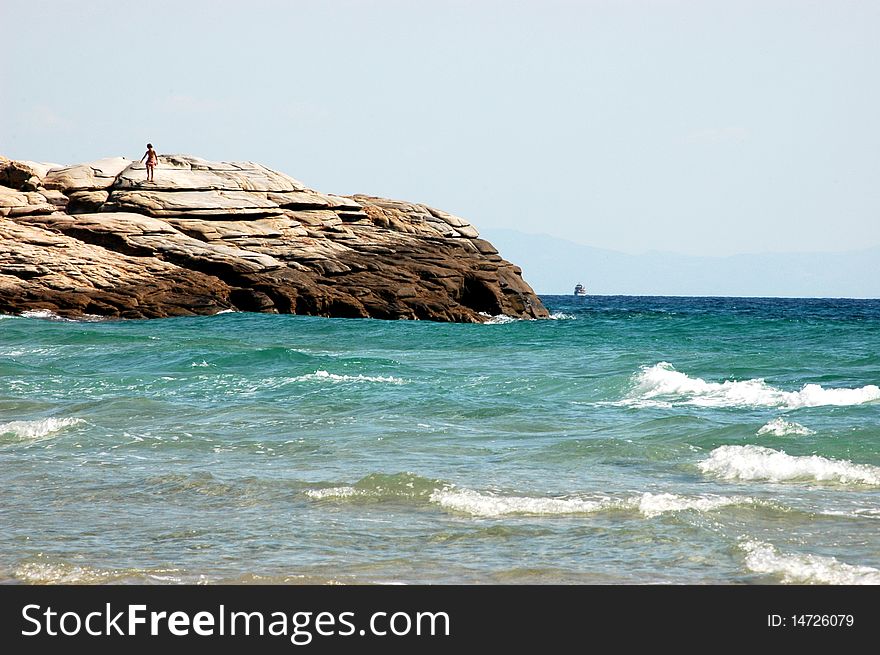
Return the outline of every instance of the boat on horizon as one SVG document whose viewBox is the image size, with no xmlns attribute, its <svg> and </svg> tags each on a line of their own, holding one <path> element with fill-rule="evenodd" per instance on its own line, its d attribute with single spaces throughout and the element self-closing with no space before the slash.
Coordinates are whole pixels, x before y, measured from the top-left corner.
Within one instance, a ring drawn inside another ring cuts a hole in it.
<svg viewBox="0 0 880 655">
<path fill-rule="evenodd" d="M 585 289 L 584 285 L 579 283 L 575 285 L 574 291 L 574 295 L 577 296 L 586 296 L 587 294 L 586 287 Z"/>
</svg>

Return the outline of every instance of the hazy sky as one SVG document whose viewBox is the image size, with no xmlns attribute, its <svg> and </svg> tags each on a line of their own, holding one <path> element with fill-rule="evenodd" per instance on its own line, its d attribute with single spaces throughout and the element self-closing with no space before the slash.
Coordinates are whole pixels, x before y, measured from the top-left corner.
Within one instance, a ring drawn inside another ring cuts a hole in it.
<svg viewBox="0 0 880 655">
<path fill-rule="evenodd" d="M 707 255 L 770 251 L 830 251 L 880 245 L 880 2 L 781 0 L 448 1 L 106 1 L 0 0 L 0 31 L 4 61 L 0 69 L 0 153 L 12 158 L 73 163 L 117 154 L 139 159 L 148 140 L 162 153 L 187 153 L 218 160 L 254 160 L 281 170 L 320 190 L 345 194 L 360 192 L 425 202 L 464 216 L 483 228 L 500 227 L 553 235 L 594 246 L 633 253 L 656 249 Z"/>
</svg>

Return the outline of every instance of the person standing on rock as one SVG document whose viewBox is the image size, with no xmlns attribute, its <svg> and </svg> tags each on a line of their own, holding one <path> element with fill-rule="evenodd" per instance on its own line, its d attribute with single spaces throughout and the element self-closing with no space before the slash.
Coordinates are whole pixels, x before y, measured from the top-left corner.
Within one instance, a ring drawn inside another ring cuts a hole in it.
<svg viewBox="0 0 880 655">
<path fill-rule="evenodd" d="M 140 161 L 146 160 L 147 182 L 154 182 L 154 169 L 158 162 L 158 157 L 156 152 L 153 148 L 152 144 L 148 143 L 146 152 Z"/>
</svg>

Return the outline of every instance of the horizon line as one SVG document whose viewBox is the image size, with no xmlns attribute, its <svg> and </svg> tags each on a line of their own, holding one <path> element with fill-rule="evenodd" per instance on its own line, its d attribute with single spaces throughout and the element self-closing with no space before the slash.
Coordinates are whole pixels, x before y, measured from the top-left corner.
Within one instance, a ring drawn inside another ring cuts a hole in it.
<svg viewBox="0 0 880 655">
<path fill-rule="evenodd" d="M 528 237 L 545 237 L 578 246 L 593 249 L 630 257 L 641 257 L 653 254 L 672 255 L 679 257 L 714 259 L 726 259 L 735 257 L 750 256 L 785 255 L 844 255 L 867 252 L 873 250 L 880 249 L 880 243 L 870 246 L 849 250 L 804 250 L 790 251 L 770 250 L 759 252 L 740 252 L 726 255 L 698 254 L 692 254 L 678 251 L 666 250 L 649 250 L 633 253 L 606 247 L 597 246 L 569 239 L 544 232 L 527 232 L 507 227 L 497 227 L 481 228 L 477 226 L 481 232 L 490 232 L 494 230 L 504 230 Z"/>
</svg>

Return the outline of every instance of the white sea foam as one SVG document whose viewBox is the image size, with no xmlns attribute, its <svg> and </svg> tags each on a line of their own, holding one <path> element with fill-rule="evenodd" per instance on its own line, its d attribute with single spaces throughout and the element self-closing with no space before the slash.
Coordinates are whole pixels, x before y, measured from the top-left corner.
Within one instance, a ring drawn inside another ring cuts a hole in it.
<svg viewBox="0 0 880 655">
<path fill-rule="evenodd" d="M 712 511 L 724 507 L 743 505 L 750 505 L 760 503 L 756 499 L 744 496 L 721 496 L 713 495 L 690 497 L 667 493 L 654 494 L 645 492 L 640 498 L 636 499 L 639 511 L 649 519 L 665 513 L 692 510 L 703 512 Z"/>
<path fill-rule="evenodd" d="M 858 508 L 853 510 L 850 515 L 861 518 L 867 517 L 873 519 L 880 519 L 880 508 Z"/>
<path fill-rule="evenodd" d="M 728 445 L 717 448 L 711 452 L 709 458 L 697 464 L 702 473 L 712 474 L 725 479 L 780 482 L 801 480 L 807 481 L 834 482 L 844 484 L 880 485 L 880 467 L 863 464 L 855 464 L 846 460 L 834 460 L 815 455 L 809 456 L 793 456 L 781 451 L 754 445 Z"/>
<path fill-rule="evenodd" d="M 757 431 L 757 435 L 788 436 L 806 436 L 815 434 L 814 431 L 798 423 L 786 421 L 783 418 L 779 417 L 768 422 Z"/>
<path fill-rule="evenodd" d="M 102 584 L 130 580 L 141 582 L 151 580 L 163 583 L 179 583 L 184 582 L 177 569 L 161 569 L 149 570 L 127 569 L 118 570 L 110 569 L 103 569 L 82 565 L 77 565 L 65 562 L 29 562 L 19 565 L 13 572 L 13 576 L 17 579 L 30 584 Z"/>
<path fill-rule="evenodd" d="M 24 582 L 32 584 L 85 584 L 106 582 L 114 576 L 108 571 L 103 571 L 82 566 L 46 563 L 39 562 L 22 564 L 15 569 L 13 573 L 14 577 Z"/>
<path fill-rule="evenodd" d="M 645 367 L 635 376 L 633 389 L 621 403 L 627 405 L 656 405 L 665 406 L 672 402 L 711 407 L 781 407 L 789 409 L 830 405 L 843 406 L 855 405 L 880 400 L 880 387 L 872 385 L 855 388 L 834 388 L 826 389 L 816 384 L 806 384 L 798 391 L 785 391 L 769 385 L 761 378 L 740 381 L 708 382 L 700 378 L 694 378 L 676 370 L 668 362 L 661 362 L 653 366 Z"/>
<path fill-rule="evenodd" d="M 505 324 L 517 321 L 521 319 L 502 314 L 498 315 L 492 315 L 484 312 L 480 312 L 480 315 L 488 318 L 489 319 L 482 324 L 486 325 L 492 325 Z"/>
<path fill-rule="evenodd" d="M 722 496 L 718 495 L 686 496 L 668 493 L 655 494 L 650 492 L 628 497 L 613 497 L 597 494 L 592 497 L 575 496 L 559 497 L 509 495 L 445 485 L 433 489 L 427 497 L 428 501 L 445 509 L 481 518 L 492 518 L 512 515 L 535 516 L 573 516 L 599 513 L 605 511 L 619 511 L 636 512 L 649 519 L 665 514 L 685 511 L 710 512 L 725 507 L 741 505 L 755 505 L 763 502 L 747 496 Z M 376 495 L 375 489 L 350 486 L 338 486 L 326 488 L 306 490 L 305 494 L 316 500 L 332 500 L 371 497 Z"/>
<path fill-rule="evenodd" d="M 654 518 L 663 514 L 684 511 L 708 512 L 724 507 L 758 503 L 755 499 L 743 496 L 702 496 L 690 497 L 667 493 L 644 493 L 634 497 L 622 498 L 603 497 L 589 498 L 568 497 L 564 498 L 554 497 L 508 496 L 461 488 L 444 488 L 431 493 L 430 500 L 444 508 L 478 517 L 490 518 L 516 514 L 538 516 L 554 515 L 558 516 L 592 514 L 605 511 L 635 510 L 646 518 Z"/>
<path fill-rule="evenodd" d="M 28 310 L 20 313 L 19 316 L 23 318 L 30 318 L 57 321 L 66 322 L 100 322 L 110 320 L 106 317 L 92 314 L 84 314 L 75 319 L 71 318 L 63 317 L 50 310 L 41 309 L 43 310 Z"/>
<path fill-rule="evenodd" d="M 0 351 L 0 356 L 7 357 L 18 357 L 30 355 L 51 355 L 58 351 L 56 348 L 16 348 L 8 351 Z"/>
<path fill-rule="evenodd" d="M 21 318 L 32 318 L 54 320 L 61 321 L 66 320 L 50 310 L 28 310 L 20 313 Z"/>
<path fill-rule="evenodd" d="M 327 488 L 306 490 L 305 494 L 310 497 L 317 500 L 328 499 L 340 499 L 366 495 L 365 491 L 349 486 Z"/>
<path fill-rule="evenodd" d="M 0 435 L 12 435 L 21 441 L 32 440 L 38 440 L 64 429 L 64 428 L 84 422 L 81 418 L 66 417 L 64 418 L 49 418 L 37 420 L 25 421 L 16 421 L 0 424 Z"/>
<path fill-rule="evenodd" d="M 367 376 L 360 374 L 355 376 L 334 374 L 324 370 L 318 370 L 314 373 L 293 378 L 294 381 L 326 381 L 335 383 L 344 382 L 367 382 L 378 383 L 401 384 L 406 384 L 406 380 L 390 376 Z"/>
<path fill-rule="evenodd" d="M 529 321 L 534 321 L 537 319 L 527 318 L 518 318 L 503 314 L 497 315 L 493 315 L 486 312 L 479 312 L 480 315 L 489 319 L 482 324 L 487 325 L 493 325 L 506 324 L 514 322 Z M 572 320 L 576 318 L 575 315 L 562 312 L 555 312 L 548 315 L 548 319 L 553 320 Z"/>
<path fill-rule="evenodd" d="M 32 584 L 90 584 L 106 582 L 116 577 L 113 572 L 84 566 L 37 562 L 21 564 L 14 570 L 13 575 L 21 581 Z"/>
<path fill-rule="evenodd" d="M 192 367 L 207 367 L 214 366 L 205 360 L 200 361 L 202 362 L 193 362 L 189 365 Z"/>
<path fill-rule="evenodd" d="M 870 567 L 847 564 L 832 557 L 809 554 L 789 554 L 781 553 L 771 544 L 754 540 L 744 540 L 739 545 L 745 554 L 745 565 L 754 572 L 781 576 L 783 582 L 798 584 L 822 584 L 845 585 L 880 584 L 880 570 Z"/>
<path fill-rule="evenodd" d="M 447 509 L 480 517 L 496 517 L 515 514 L 530 515 L 573 515 L 594 513 L 608 507 L 612 500 L 606 499 L 593 500 L 574 498 L 532 497 L 520 496 L 502 496 L 487 492 L 479 492 L 468 489 L 445 488 L 437 490 L 430 495 L 429 500 Z"/>
<path fill-rule="evenodd" d="M 830 516 L 841 516 L 851 518 L 857 518 L 880 519 L 880 508 L 858 508 L 850 510 L 825 510 L 821 512 L 823 515 Z"/>
</svg>

